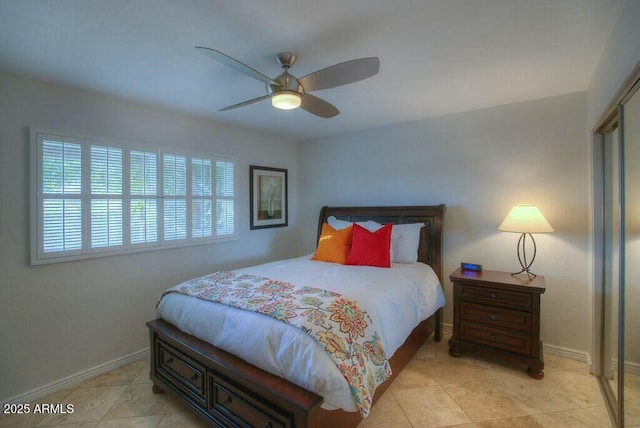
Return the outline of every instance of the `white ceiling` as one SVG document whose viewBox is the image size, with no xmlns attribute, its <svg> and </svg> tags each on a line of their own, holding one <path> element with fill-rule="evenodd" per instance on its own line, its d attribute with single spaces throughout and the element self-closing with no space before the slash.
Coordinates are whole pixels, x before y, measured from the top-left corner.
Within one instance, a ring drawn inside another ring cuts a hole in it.
<svg viewBox="0 0 640 428">
<path fill-rule="evenodd" d="M 0 0 L 0 70 L 23 76 L 32 77 L 210 117 L 218 121 L 258 129 L 299 140 L 585 90 L 617 17 L 621 0 L 191 0 Z M 299 77 L 336 63 L 360 57 L 379 56 L 382 65 L 379 74 L 365 81 L 313 93 L 337 106 L 342 113 L 333 119 L 321 119 L 302 110 L 282 111 L 272 108 L 268 100 L 224 113 L 218 109 L 265 94 L 264 85 L 197 52 L 194 46 L 206 46 L 222 51 L 273 78 L 282 71 L 272 57 L 283 50 L 297 53 L 299 59 L 290 72 Z"/>
</svg>

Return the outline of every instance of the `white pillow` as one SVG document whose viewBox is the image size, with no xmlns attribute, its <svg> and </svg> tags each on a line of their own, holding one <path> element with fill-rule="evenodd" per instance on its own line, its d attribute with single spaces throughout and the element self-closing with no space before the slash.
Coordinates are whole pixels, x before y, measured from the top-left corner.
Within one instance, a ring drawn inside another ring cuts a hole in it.
<svg viewBox="0 0 640 428">
<path fill-rule="evenodd" d="M 340 230 L 348 227 L 353 225 L 353 222 L 338 219 L 334 216 L 327 217 L 327 222 L 332 228 L 336 230 Z M 383 226 L 383 225 L 371 220 L 364 222 L 357 222 L 357 224 L 366 229 L 370 232 L 374 232 Z"/>
<path fill-rule="evenodd" d="M 327 218 L 327 223 L 335 230 L 340 230 L 348 227 L 352 225 L 353 223 L 351 222 L 337 219 L 335 216 L 331 216 Z"/>
<path fill-rule="evenodd" d="M 422 223 L 411 223 L 407 224 L 397 224 L 392 227 L 391 246 L 392 262 L 399 263 L 417 263 L 419 242 L 420 238 L 420 231 L 424 224 Z"/>
<path fill-rule="evenodd" d="M 394 224 L 392 230 L 390 254 L 392 262 L 399 263 L 417 263 L 419 242 L 420 238 L 420 231 L 424 225 L 423 223 L 411 223 L 407 224 Z M 340 230 L 353 225 L 353 222 L 338 219 L 334 216 L 327 217 L 327 223 L 336 230 Z M 364 222 L 356 222 L 361 226 L 373 233 L 384 225 L 371 220 Z"/>
</svg>

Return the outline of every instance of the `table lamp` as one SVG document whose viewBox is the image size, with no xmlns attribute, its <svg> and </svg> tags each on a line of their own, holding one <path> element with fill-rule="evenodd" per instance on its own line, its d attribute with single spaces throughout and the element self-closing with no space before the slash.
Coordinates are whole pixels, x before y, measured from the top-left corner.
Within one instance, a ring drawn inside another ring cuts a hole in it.
<svg viewBox="0 0 640 428">
<path fill-rule="evenodd" d="M 517 275 L 525 272 L 530 279 L 536 276 L 530 269 L 536 256 L 536 245 L 532 234 L 537 233 L 549 233 L 554 231 L 554 230 L 537 207 L 529 204 L 518 204 L 513 207 L 498 228 L 501 231 L 517 233 L 521 234 L 518 242 L 517 251 L 518 259 L 522 268 L 519 272 L 511 274 Z M 527 237 L 529 237 L 533 246 L 533 254 L 529 261 L 526 252 L 526 245 Z"/>
</svg>

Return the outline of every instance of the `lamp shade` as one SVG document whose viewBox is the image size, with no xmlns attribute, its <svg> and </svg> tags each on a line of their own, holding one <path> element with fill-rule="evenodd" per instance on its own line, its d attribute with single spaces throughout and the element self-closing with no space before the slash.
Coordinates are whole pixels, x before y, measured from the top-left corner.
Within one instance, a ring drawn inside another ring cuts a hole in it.
<svg viewBox="0 0 640 428">
<path fill-rule="evenodd" d="M 498 228 L 499 230 L 507 232 L 526 233 L 547 233 L 555 231 L 540 211 L 535 205 L 525 204 L 520 204 L 513 207 Z"/>
</svg>

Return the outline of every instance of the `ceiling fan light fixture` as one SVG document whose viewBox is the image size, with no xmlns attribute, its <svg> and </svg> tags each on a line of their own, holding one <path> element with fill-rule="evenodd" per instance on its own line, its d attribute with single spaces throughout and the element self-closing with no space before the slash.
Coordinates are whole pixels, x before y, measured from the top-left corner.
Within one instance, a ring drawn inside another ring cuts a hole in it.
<svg viewBox="0 0 640 428">
<path fill-rule="evenodd" d="M 301 106 L 302 97 L 300 93 L 295 91 L 285 90 L 281 90 L 272 94 L 271 98 L 272 106 L 279 109 L 285 110 L 289 110 L 297 108 Z"/>
<path fill-rule="evenodd" d="M 222 52 L 209 48 L 198 46 L 197 49 L 214 60 L 264 84 L 267 94 L 220 109 L 220 111 L 226 111 L 245 106 L 270 98 L 273 107 L 285 110 L 300 108 L 318 117 L 328 119 L 340 114 L 339 110 L 330 103 L 310 93 L 319 90 L 332 88 L 356 82 L 372 77 L 379 72 L 380 64 L 379 58 L 375 57 L 361 58 L 343 62 L 315 71 L 299 79 L 289 73 L 289 68 L 293 65 L 297 58 L 295 54 L 287 52 L 276 55 L 276 60 L 283 69 L 282 73 L 273 79 L 230 56 Z"/>
</svg>

